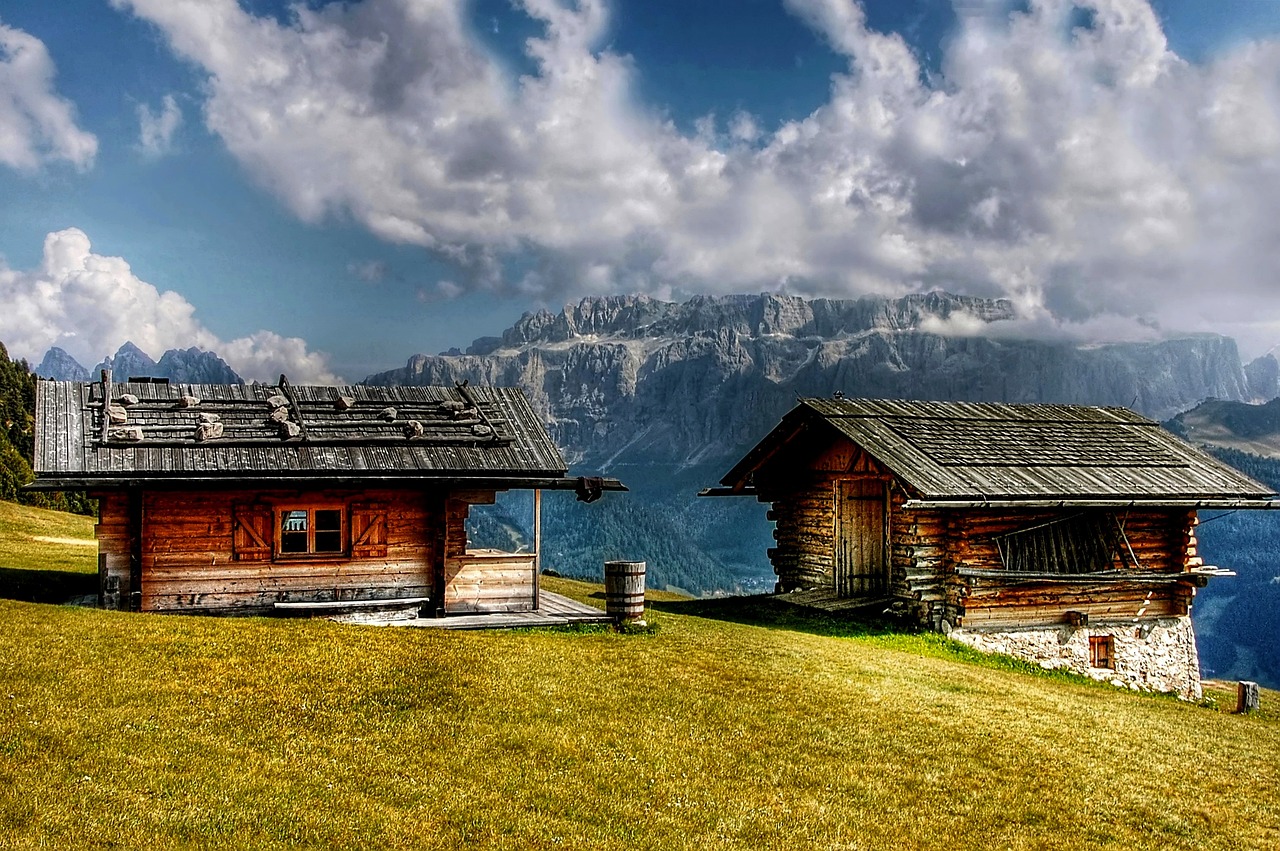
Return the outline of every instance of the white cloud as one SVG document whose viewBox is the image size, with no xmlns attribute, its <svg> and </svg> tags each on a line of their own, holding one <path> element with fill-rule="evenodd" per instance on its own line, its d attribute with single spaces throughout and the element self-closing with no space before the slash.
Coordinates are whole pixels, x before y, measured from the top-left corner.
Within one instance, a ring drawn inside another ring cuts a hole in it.
<svg viewBox="0 0 1280 851">
<path fill-rule="evenodd" d="M 358 263 L 353 262 L 348 264 L 347 271 L 367 284 L 376 284 L 385 280 L 390 273 L 390 265 L 384 260 L 368 260 Z"/>
<path fill-rule="evenodd" d="M 0 331 L 11 353 L 37 363 L 50 346 L 59 345 L 84 365 L 91 366 L 129 340 L 156 359 L 167 349 L 196 347 L 216 352 L 245 379 L 275 379 L 282 371 L 296 381 L 331 383 L 338 380 L 327 367 L 326 356 L 308 349 L 305 341 L 264 331 L 230 341 L 221 340 L 195 318 L 195 307 L 174 291 L 162 291 L 135 276 L 125 259 L 94 254 L 87 234 L 73 227 L 46 236 L 41 264 L 33 270 L 15 270 L 0 262 Z"/>
<path fill-rule="evenodd" d="M 173 137 L 183 121 L 183 114 L 173 95 L 167 93 L 162 100 L 160 113 L 153 113 L 147 104 L 138 104 L 137 111 L 140 128 L 138 148 L 146 155 L 155 158 L 169 154 L 173 149 Z"/>
<path fill-rule="evenodd" d="M 47 161 L 65 160 L 82 171 L 92 166 L 97 150 L 97 137 L 77 127 L 74 106 L 54 90 L 55 67 L 43 42 L 23 31 L 0 23 L 0 163 L 21 170 L 34 170 Z"/>
<path fill-rule="evenodd" d="M 786 0 L 787 6 L 848 60 L 848 72 L 833 78 L 827 104 L 768 133 L 743 113 L 719 137 L 710 116 L 692 136 L 634 100 L 634 62 L 599 46 L 608 11 L 603 1 L 522 0 L 521 8 L 544 28 L 526 47 L 538 73 L 511 80 L 473 37 L 462 2 L 379 0 L 294 9 L 291 23 L 255 17 L 233 0 L 112 0 L 160 27 L 175 51 L 203 68 L 208 78 L 207 123 L 251 173 L 304 220 L 347 214 L 387 241 L 422 245 L 457 265 L 460 287 L 509 287 L 537 298 L 623 290 L 731 292 L 781 288 L 797 294 L 840 296 L 936 289 L 1006 296 L 1025 309 L 1030 328 L 1049 315 L 1059 327 L 1218 330 L 1240 334 L 1246 353 L 1273 344 L 1280 319 L 1272 275 L 1280 265 L 1280 158 L 1280 41 L 1258 41 L 1200 66 L 1174 55 L 1147 0 L 1033 0 L 1016 13 L 995 2 L 967 2 L 937 74 L 925 74 L 900 36 L 872 32 L 853 0 Z M 1076 8 L 1090 12 L 1091 26 L 1069 28 Z"/>
</svg>

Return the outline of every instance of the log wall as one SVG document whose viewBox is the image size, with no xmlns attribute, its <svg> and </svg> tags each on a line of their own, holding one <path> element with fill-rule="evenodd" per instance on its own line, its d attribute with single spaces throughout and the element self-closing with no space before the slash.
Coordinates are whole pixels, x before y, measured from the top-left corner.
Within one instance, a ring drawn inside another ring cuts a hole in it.
<svg viewBox="0 0 1280 851">
<path fill-rule="evenodd" d="M 104 606 L 124 609 L 125 591 L 139 591 L 137 608 L 143 611 L 236 612 L 266 612 L 277 602 L 326 602 L 433 596 L 438 547 L 431 530 L 441 528 L 439 513 L 429 510 L 429 500 L 420 492 L 402 490 L 348 492 L 334 491 L 324 493 L 323 504 L 345 506 L 377 504 L 385 525 L 376 530 L 377 544 L 375 557 L 330 556 L 270 557 L 237 558 L 235 528 L 237 507 L 250 504 L 267 511 L 275 504 L 304 507 L 320 499 L 317 495 L 296 492 L 220 491 L 196 492 L 158 491 L 141 494 L 140 589 L 123 587 L 129 561 L 126 548 L 134 533 L 127 515 L 127 499 L 118 494 L 106 495 L 100 503 L 99 548 L 105 559 Z M 106 590 L 113 582 L 121 587 L 121 597 L 113 599 Z"/>
<path fill-rule="evenodd" d="M 831 445 L 816 446 L 803 444 L 786 447 L 769 466 L 756 474 L 754 482 L 759 501 L 773 503 L 768 517 L 775 522 L 774 537 L 778 545 L 768 551 L 781 591 L 834 586 L 837 482 L 875 480 L 880 486 L 892 480 L 882 468 L 849 441 L 843 440 Z"/>
<path fill-rule="evenodd" d="M 1040 626 L 1066 623 L 1070 612 L 1084 613 L 1093 621 L 1126 621 L 1187 616 L 1195 590 L 1192 582 L 1149 583 L 1133 581 L 1092 582 L 1039 580 L 1034 582 L 958 575 L 948 584 L 951 591 L 943 615 L 949 625 L 988 629 L 1018 626 Z M 1157 574 L 1182 573 L 1195 559 L 1194 512 L 1147 510 L 1114 512 L 1124 531 L 1113 568 Z M 1065 512 L 991 512 L 967 511 L 956 513 L 948 539 L 957 568 L 999 571 L 1003 568 L 994 536 L 1034 526 L 1062 517 Z"/>
<path fill-rule="evenodd" d="M 1194 555 L 1195 540 L 1192 531 L 1196 522 L 1194 510 L 1112 510 L 1123 529 L 1129 546 L 1120 543 L 1119 555 L 1122 560 L 1113 566 L 1124 569 L 1181 570 L 1187 566 L 1189 557 Z M 993 512 L 970 510 L 951 512 L 957 520 L 950 534 L 956 564 L 976 569 L 1003 569 L 996 536 L 1050 522 L 1068 515 L 1080 513 L 1079 509 L 1065 509 L 1057 511 Z"/>
<path fill-rule="evenodd" d="M 833 586 L 835 505 L 834 486 L 836 475 L 828 473 L 811 472 L 786 479 L 757 486 L 760 500 L 773 503 L 768 516 L 776 523 L 773 535 L 778 545 L 767 551 L 777 577 L 780 591 Z"/>
<path fill-rule="evenodd" d="M 135 546 L 128 513 L 128 495 L 122 491 L 90 494 L 98 501 L 98 519 L 95 530 L 98 547 L 99 607 L 116 610 L 130 609 L 131 575 L 131 559 Z"/>
<path fill-rule="evenodd" d="M 949 519 L 944 511 L 907 511 L 902 508 L 907 498 L 901 487 L 893 487 L 890 491 L 891 588 L 895 596 L 908 602 L 915 617 L 923 623 L 937 624 L 947 611 L 949 579 L 952 573 L 951 554 L 947 545 Z"/>
</svg>

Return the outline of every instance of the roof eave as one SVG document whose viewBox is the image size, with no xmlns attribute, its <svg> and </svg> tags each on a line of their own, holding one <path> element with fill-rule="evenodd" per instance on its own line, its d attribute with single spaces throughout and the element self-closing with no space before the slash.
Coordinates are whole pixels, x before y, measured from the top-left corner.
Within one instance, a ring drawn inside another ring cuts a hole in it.
<svg viewBox="0 0 1280 851">
<path fill-rule="evenodd" d="M 903 505 L 904 510 L 969 509 L 1045 509 L 1068 508 L 1134 508 L 1239 509 L 1280 509 L 1280 501 L 1271 496 L 1254 495 L 1237 497 L 1219 496 L 1180 497 L 1109 497 L 1087 496 L 1009 498 L 931 498 L 908 499 Z"/>
<path fill-rule="evenodd" d="M 502 472 L 470 473 L 447 472 L 437 475 L 423 475 L 416 473 L 386 474 L 361 474 L 343 473 L 298 475 L 296 471 L 287 471 L 279 475 L 261 474 L 250 476 L 239 474 L 210 476 L 171 475 L 161 476 L 133 475 L 43 477 L 25 486 L 24 491 L 109 490 L 128 488 L 190 488 L 221 489 L 234 487 L 269 488 L 285 486 L 300 487 L 323 487 L 398 486 L 408 485 L 510 489 L 577 490 L 583 486 L 585 477 L 568 476 L 562 471 Z M 595 478 L 602 491 L 628 491 L 627 487 L 615 478 Z"/>
</svg>

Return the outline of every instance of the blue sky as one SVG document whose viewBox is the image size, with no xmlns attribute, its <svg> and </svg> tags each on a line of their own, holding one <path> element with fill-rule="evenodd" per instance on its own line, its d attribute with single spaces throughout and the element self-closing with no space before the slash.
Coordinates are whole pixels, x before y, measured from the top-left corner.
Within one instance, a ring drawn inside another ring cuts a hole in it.
<svg viewBox="0 0 1280 851">
<path fill-rule="evenodd" d="M 1021 318 L 997 329 L 961 317 L 936 326 L 945 334 L 1002 333 L 1100 342 L 1204 330 L 1235 335 L 1248 357 L 1280 340 L 1280 306 L 1273 283 L 1280 251 L 1280 4 L 1269 0 L 1039 2 L 791 0 L 435 0 L 365 0 L 347 5 L 253 0 L 6 0 L 0 10 L 0 293 L 11 307 L 0 315 L 0 341 L 34 362 L 57 343 L 89 366 L 130 338 L 155 356 L 173 346 L 215 348 L 245 376 L 352 380 L 505 328 L 522 313 L 595 294 L 642 292 L 657 296 L 772 291 L 839 297 L 944 289 L 1013 299 Z"/>
</svg>

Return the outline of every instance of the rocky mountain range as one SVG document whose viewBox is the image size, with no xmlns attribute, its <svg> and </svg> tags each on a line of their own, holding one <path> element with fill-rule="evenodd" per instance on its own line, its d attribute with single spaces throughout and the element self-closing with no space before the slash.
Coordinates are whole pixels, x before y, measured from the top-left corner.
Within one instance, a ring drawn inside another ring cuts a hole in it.
<svg viewBox="0 0 1280 851">
<path fill-rule="evenodd" d="M 1244 400 L 1274 398 L 1280 391 L 1280 369 L 1272 356 L 1243 366 L 1233 339 L 1214 335 L 1198 335 L 1155 342 L 1090 345 L 1007 338 L 1000 331 L 1015 312 L 1007 301 L 933 293 L 895 298 L 812 300 L 777 295 L 701 297 L 679 304 L 638 296 L 588 298 L 557 313 L 527 313 L 500 337 L 479 338 L 464 352 L 412 356 L 404 367 L 367 377 L 369 384 L 447 384 L 458 381 L 521 386 L 551 428 L 556 441 L 577 461 L 620 472 L 625 466 L 688 465 L 733 460 L 773 426 L 799 397 L 832 395 L 1021 402 L 1052 402 L 1126 406 L 1162 420 L 1209 398 Z M 937 331 L 961 315 L 972 330 L 963 337 Z"/>
<path fill-rule="evenodd" d="M 241 377 L 216 354 L 195 347 L 167 350 L 157 362 L 131 342 L 125 342 L 113 356 L 108 356 L 91 371 L 79 364 L 69 353 L 58 347 L 50 348 L 34 371 L 39 376 L 55 380 L 86 381 L 99 374 L 102 369 L 111 369 L 117 381 L 136 376 L 167 378 L 172 382 L 237 384 L 244 383 Z"/>
<path fill-rule="evenodd" d="M 1265 401 L 1280 395 L 1280 363 L 1270 354 L 1244 365 L 1230 337 L 1196 335 L 1154 342 L 1089 345 L 1013 338 L 1003 327 L 1015 314 L 1009 301 L 934 293 L 896 298 L 870 297 L 853 300 L 806 299 L 777 295 L 697 297 L 680 304 L 637 295 L 587 298 L 558 312 L 527 313 L 500 336 L 479 338 L 464 351 L 412 355 L 404 367 L 367 376 L 368 384 L 449 384 L 459 381 L 522 387 L 572 461 L 608 467 L 631 464 L 687 465 L 734 458 L 768 430 L 802 396 L 846 395 L 1018 402 L 1059 402 L 1126 406 L 1157 419 L 1167 419 L 1205 400 Z M 193 383 L 242 383 L 241 377 L 215 353 L 196 348 L 168 350 L 156 361 L 130 341 L 89 371 L 61 348 L 51 348 L 34 371 L 45 378 L 85 381 L 107 367 L 119 378 L 146 375 Z M 938 333 L 961 316 L 966 336 Z"/>
</svg>

